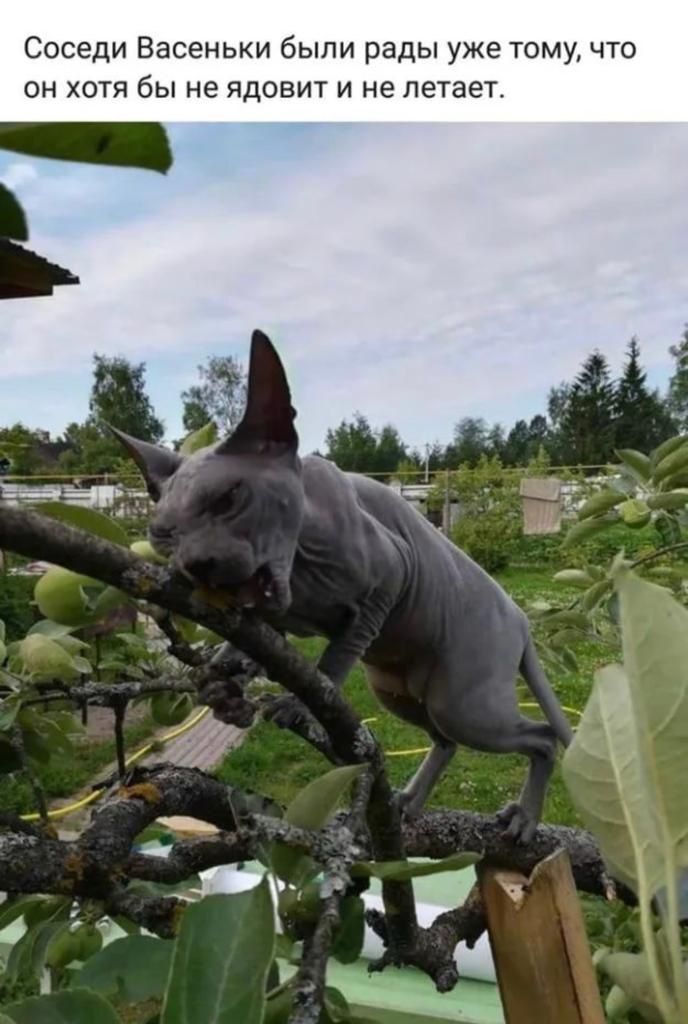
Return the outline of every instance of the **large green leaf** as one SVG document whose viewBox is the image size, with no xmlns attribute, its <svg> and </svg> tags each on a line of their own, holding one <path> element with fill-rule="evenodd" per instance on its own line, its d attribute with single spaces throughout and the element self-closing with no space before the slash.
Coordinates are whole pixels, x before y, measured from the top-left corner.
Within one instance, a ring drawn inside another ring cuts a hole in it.
<svg viewBox="0 0 688 1024">
<path fill-rule="evenodd" d="M 221 894 L 211 895 L 186 910 L 176 944 L 160 1024 L 221 1024 L 262 1024 L 265 1001 L 265 982 L 274 957 L 275 939 L 274 905 L 266 878 L 252 890 L 229 895 Z"/>
<path fill-rule="evenodd" d="M 352 783 L 363 772 L 364 765 L 353 765 L 334 769 L 314 780 L 300 791 L 290 804 L 285 813 L 284 820 L 290 824 L 303 829 L 316 830 L 322 828 L 327 822 Z M 295 884 L 301 881 L 313 870 L 314 864 L 312 859 L 298 850 L 276 842 L 272 850 L 271 864 L 274 871 L 282 880 Z"/>
<path fill-rule="evenodd" d="M 7 187 L 0 183 L 0 238 L 2 236 L 25 242 L 28 238 L 28 229 L 23 209 L 14 195 Z"/>
<path fill-rule="evenodd" d="M 38 512 L 49 517 L 80 529 L 113 543 L 129 547 L 129 539 L 123 528 L 113 519 L 94 509 L 54 501 L 42 503 L 36 506 Z"/>
<path fill-rule="evenodd" d="M 595 835 L 612 874 L 638 892 L 641 879 L 651 896 L 661 887 L 663 875 L 662 857 L 651 821 L 642 784 L 638 744 L 629 683 L 621 666 L 611 665 L 597 672 L 592 692 L 572 742 L 565 754 L 563 762 L 564 778 L 574 802 L 586 825 Z"/>
<path fill-rule="evenodd" d="M 123 123 L 0 123 L 0 147 L 32 156 L 106 165 L 139 167 L 165 173 L 172 165 L 172 157 L 166 133 L 161 125 L 153 123 Z"/>
<path fill-rule="evenodd" d="M 25 1000 L 21 1002 L 4 1006 L 3 1011 L 14 1024 L 97 1024 L 120 1024 L 119 1019 L 110 1005 L 98 995 L 85 989 L 76 988 Z"/>
<path fill-rule="evenodd" d="M 620 598 L 620 615 L 624 659 L 635 713 L 642 778 L 652 822 L 668 872 L 688 865 L 688 788 L 685 783 L 686 753 L 688 749 L 688 612 L 665 588 L 641 579 L 632 572 L 623 570 L 618 573 L 617 586 Z"/>
<path fill-rule="evenodd" d="M 167 984 L 174 947 L 174 942 L 150 936 L 131 935 L 114 941 L 88 960 L 79 974 L 79 985 L 107 996 L 117 996 L 122 1002 L 129 1003 L 141 1002 L 153 998 L 162 998 Z"/>
</svg>

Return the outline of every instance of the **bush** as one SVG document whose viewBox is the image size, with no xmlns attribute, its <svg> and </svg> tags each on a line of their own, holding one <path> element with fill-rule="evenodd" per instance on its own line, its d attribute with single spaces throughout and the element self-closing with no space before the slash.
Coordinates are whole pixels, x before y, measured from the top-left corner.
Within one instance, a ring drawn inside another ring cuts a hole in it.
<svg viewBox="0 0 688 1024">
<path fill-rule="evenodd" d="M 567 550 L 562 550 L 562 546 L 569 529 L 576 520 L 568 520 L 563 523 L 561 532 L 555 535 L 521 536 L 514 543 L 513 560 L 516 564 L 532 567 L 582 567 L 585 563 L 608 564 L 622 548 L 631 560 L 657 547 L 657 535 L 653 526 L 631 531 L 622 524 L 614 524 L 598 535 Z"/>
<path fill-rule="evenodd" d="M 517 476 L 506 471 L 498 457 L 489 458 L 483 455 L 475 468 L 464 467 L 449 476 L 448 484 L 451 498 L 459 504 L 459 517 L 449 533 L 452 540 L 488 572 L 495 572 L 505 568 L 510 562 L 517 540 L 521 534 L 521 512 Z M 428 500 L 429 509 L 444 501 L 447 485 L 447 481 L 437 487 Z"/>
</svg>

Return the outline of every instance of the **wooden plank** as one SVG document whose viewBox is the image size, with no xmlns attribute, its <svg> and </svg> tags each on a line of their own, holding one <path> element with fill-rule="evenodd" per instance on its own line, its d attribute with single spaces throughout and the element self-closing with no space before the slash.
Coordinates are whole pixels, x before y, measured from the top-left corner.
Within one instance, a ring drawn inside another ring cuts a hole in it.
<svg viewBox="0 0 688 1024">
<path fill-rule="evenodd" d="M 486 909 L 489 935 L 505 1016 L 506 1024 L 604 1024 L 605 1020 L 579 901 L 566 851 L 560 850 L 539 864 L 528 879 L 520 874 L 488 867 L 479 871 L 481 890 Z"/>
</svg>

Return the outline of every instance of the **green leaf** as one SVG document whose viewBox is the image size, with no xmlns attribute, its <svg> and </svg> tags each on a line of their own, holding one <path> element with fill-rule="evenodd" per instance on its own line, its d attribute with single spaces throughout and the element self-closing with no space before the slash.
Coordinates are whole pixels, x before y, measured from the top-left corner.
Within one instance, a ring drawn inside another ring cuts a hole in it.
<svg viewBox="0 0 688 1024">
<path fill-rule="evenodd" d="M 661 492 L 647 497 L 647 504 L 650 509 L 655 510 L 662 509 L 672 511 L 683 508 L 688 502 L 688 489 L 665 492 Z"/>
<path fill-rule="evenodd" d="M 266 1001 L 265 1012 L 263 1020 L 263 1024 L 288 1024 L 289 1017 L 291 1012 L 294 993 L 292 986 L 287 986 Z"/>
<path fill-rule="evenodd" d="M 22 153 L 32 156 L 105 165 L 136 167 L 166 173 L 173 161 L 165 131 L 159 124 L 145 123 L 57 123 L 0 123 L 0 148 Z"/>
<path fill-rule="evenodd" d="M 341 910 L 341 922 L 332 946 L 332 956 L 341 963 L 346 964 L 355 962 L 360 955 L 363 946 L 365 931 L 365 905 L 363 899 L 358 896 L 348 896 L 342 901 Z"/>
<path fill-rule="evenodd" d="M 584 520 L 573 525 L 569 530 L 562 543 L 562 549 L 570 547 L 574 544 L 584 542 L 603 530 L 619 521 L 617 515 L 609 515 L 598 518 L 593 518 Z"/>
<path fill-rule="evenodd" d="M 290 824 L 303 829 L 316 830 L 321 828 L 326 824 L 350 786 L 363 770 L 364 765 L 353 765 L 334 769 L 314 780 L 300 791 L 290 804 L 285 813 L 284 820 Z M 296 884 L 313 870 L 314 863 L 311 858 L 297 850 L 275 842 L 272 849 L 271 860 L 272 868 L 281 880 Z"/>
<path fill-rule="evenodd" d="M 628 570 L 621 570 L 617 577 L 624 658 L 637 725 L 638 751 L 650 817 L 661 851 L 666 872 L 688 866 L 688 792 L 684 780 L 686 745 L 688 734 L 688 611 L 663 588 L 640 578 Z"/>
<path fill-rule="evenodd" d="M 175 946 L 168 987 L 161 1016 L 161 1024 L 235 1024 L 262 1024 L 265 1001 L 265 982 L 274 957 L 275 935 L 274 907 L 268 883 L 265 878 L 254 888 L 241 893 L 209 895 L 186 910 Z"/>
<path fill-rule="evenodd" d="M 673 437 L 664 442 L 651 452 L 650 458 L 653 468 L 667 456 L 681 447 L 688 442 L 688 435 L 683 434 Z"/>
<path fill-rule="evenodd" d="M 0 732 L 4 732 L 11 728 L 21 707 L 21 696 L 18 694 L 12 694 L 0 700 Z"/>
<path fill-rule="evenodd" d="M 211 446 L 217 439 L 218 434 L 216 425 L 212 420 L 202 427 L 188 435 L 184 440 L 180 448 L 180 455 L 187 456 L 201 449 Z"/>
<path fill-rule="evenodd" d="M 39 897 L 31 896 L 26 896 L 7 899 L 0 906 L 0 933 L 16 920 L 24 914 L 29 907 L 36 903 Z"/>
<path fill-rule="evenodd" d="M 150 708 L 152 717 L 157 724 L 168 726 L 178 725 L 185 720 L 193 709 L 193 699 L 189 693 L 160 692 L 151 697 Z"/>
<path fill-rule="evenodd" d="M 630 471 L 630 475 L 640 483 L 643 484 L 649 480 L 652 470 L 651 460 L 648 456 L 638 451 L 631 449 L 622 449 L 616 451 L 617 456 L 620 458 L 625 468 Z"/>
<path fill-rule="evenodd" d="M 322 1020 L 322 1024 L 342 1024 L 351 1020 L 351 1011 L 348 1003 L 343 994 L 337 989 L 328 986 L 325 990 L 325 996 Z"/>
<path fill-rule="evenodd" d="M 131 551 L 143 558 L 154 563 L 163 565 L 167 564 L 169 560 L 167 556 L 163 556 L 156 552 L 152 545 L 149 541 L 145 539 L 133 542 L 130 546 Z"/>
<path fill-rule="evenodd" d="M 621 492 L 611 489 L 606 489 L 598 492 L 591 496 L 582 506 L 578 512 L 578 521 L 584 521 L 593 516 L 597 516 L 612 509 L 625 500 L 627 496 Z"/>
<path fill-rule="evenodd" d="M 629 499 L 622 504 L 619 508 L 619 513 L 624 523 L 628 526 L 634 528 L 642 528 L 650 522 L 651 518 L 651 511 L 646 502 L 640 499 Z"/>
<path fill-rule="evenodd" d="M 663 1017 L 656 1003 L 647 957 L 645 953 L 614 952 L 607 955 L 598 962 L 599 967 L 624 994 L 633 1007 L 644 1019 L 652 1024 L 663 1024 Z"/>
<path fill-rule="evenodd" d="M 131 935 L 114 941 L 88 960 L 79 973 L 79 985 L 99 993 L 107 997 L 114 996 L 126 1003 L 142 1002 L 152 998 L 162 998 L 166 989 L 174 948 L 173 941 L 142 935 Z"/>
<path fill-rule="evenodd" d="M 25 637 L 19 644 L 19 654 L 25 670 L 34 681 L 49 681 L 54 678 L 66 681 L 74 680 L 78 675 L 72 656 L 57 642 L 41 634 L 32 634 Z"/>
<path fill-rule="evenodd" d="M 17 199 L 9 189 L 0 182 L 0 235 L 9 238 L 22 242 L 28 240 L 28 229 L 25 214 Z"/>
<path fill-rule="evenodd" d="M 566 648 L 571 644 L 580 641 L 581 637 L 581 631 L 570 628 L 564 628 L 556 632 L 548 637 L 548 641 L 553 648 L 558 649 Z"/>
<path fill-rule="evenodd" d="M 33 625 L 28 631 L 27 635 L 39 634 L 55 640 L 62 638 L 69 635 L 74 631 L 76 627 L 70 626 L 47 619 L 42 619 Z"/>
<path fill-rule="evenodd" d="M 357 862 L 352 865 L 351 872 L 352 877 L 374 877 L 380 880 L 406 881 L 415 878 L 444 872 L 461 870 L 478 862 L 481 858 L 480 854 L 465 852 L 455 854 L 440 860 L 420 863 L 407 861 L 389 862 Z"/>
<path fill-rule="evenodd" d="M 666 455 L 656 464 L 653 475 L 653 480 L 656 484 L 660 483 L 665 479 L 687 468 L 688 466 L 688 444 L 683 444 L 682 446 Z"/>
<path fill-rule="evenodd" d="M 54 501 L 41 503 L 35 507 L 38 512 L 51 518 L 87 532 L 118 545 L 129 547 L 129 539 L 123 528 L 113 519 L 94 509 Z"/>
<path fill-rule="evenodd" d="M 620 1020 L 625 1022 L 632 1007 L 632 1002 L 628 996 L 617 985 L 613 985 L 609 992 L 605 1001 L 605 1011 L 607 1020 L 611 1022 Z"/>
<path fill-rule="evenodd" d="M 586 612 L 590 613 L 599 605 L 604 598 L 611 590 L 613 585 L 611 580 L 602 580 L 592 585 L 581 598 L 581 608 Z"/>
<path fill-rule="evenodd" d="M 661 853 L 657 845 L 641 781 L 641 766 L 630 689 L 623 667 L 610 664 L 596 673 L 592 692 L 572 742 L 563 758 L 564 778 L 572 798 L 585 824 L 595 835 L 611 874 L 639 893 L 641 876 L 650 895 L 657 891 L 662 881 Z"/>
<path fill-rule="evenodd" d="M 110 1005 L 98 995 L 85 989 L 75 988 L 25 1000 L 4 1007 L 3 1011 L 14 1024 L 95 1024 L 120 1024 L 119 1019 Z"/>
<path fill-rule="evenodd" d="M 585 589 L 589 587 L 594 581 L 587 571 L 578 569 L 566 569 L 558 572 L 553 576 L 554 581 Z"/>
<path fill-rule="evenodd" d="M 587 631 L 590 627 L 590 622 L 587 616 L 581 612 L 569 609 L 562 609 L 546 616 L 542 621 L 543 625 L 548 629 L 553 626 L 559 627 L 563 626 L 575 628 Z"/>
</svg>

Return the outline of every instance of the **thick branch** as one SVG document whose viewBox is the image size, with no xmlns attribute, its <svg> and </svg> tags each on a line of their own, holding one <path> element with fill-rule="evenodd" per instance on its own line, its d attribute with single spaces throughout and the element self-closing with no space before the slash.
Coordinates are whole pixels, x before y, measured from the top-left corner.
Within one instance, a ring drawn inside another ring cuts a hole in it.
<svg viewBox="0 0 688 1024">
<path fill-rule="evenodd" d="M 625 886 L 612 880 L 606 870 L 594 837 L 584 830 L 565 826 L 539 825 L 532 841 L 526 847 L 505 838 L 503 828 L 494 817 L 469 812 L 441 810 L 427 812 L 414 821 L 404 823 L 404 839 L 408 856 L 439 859 L 460 851 L 482 854 L 487 862 L 529 875 L 538 863 L 563 846 L 569 854 L 577 889 L 606 898 L 618 898 L 632 906 L 636 901 L 634 894 Z"/>
<path fill-rule="evenodd" d="M 306 704 L 330 736 L 335 751 L 347 764 L 369 760 L 382 764 L 380 752 L 368 728 L 362 725 L 351 707 L 328 678 L 267 624 L 235 609 L 219 609 L 208 604 L 191 589 L 188 581 L 164 567 L 145 561 L 124 548 L 31 511 L 0 507 L 0 548 L 67 567 L 120 589 L 134 598 L 151 602 L 202 625 L 233 643 Z"/>
<path fill-rule="evenodd" d="M 375 775 L 368 816 L 376 858 L 401 861 L 405 856 L 398 813 L 394 806 L 391 789 L 384 771 L 382 755 L 369 729 L 363 725 L 337 688 L 292 646 L 264 622 L 235 610 L 220 610 L 207 604 L 190 590 L 188 582 L 160 566 L 143 560 L 123 548 L 32 512 L 7 508 L 0 510 L 0 547 L 67 567 L 121 589 L 135 598 L 151 602 L 203 625 L 237 646 L 303 702 L 327 732 L 335 754 L 345 763 L 371 762 Z M 411 942 L 417 926 L 412 886 L 407 882 L 384 882 L 383 899 L 390 918 L 390 931 L 394 945 L 402 949 Z"/>
</svg>

